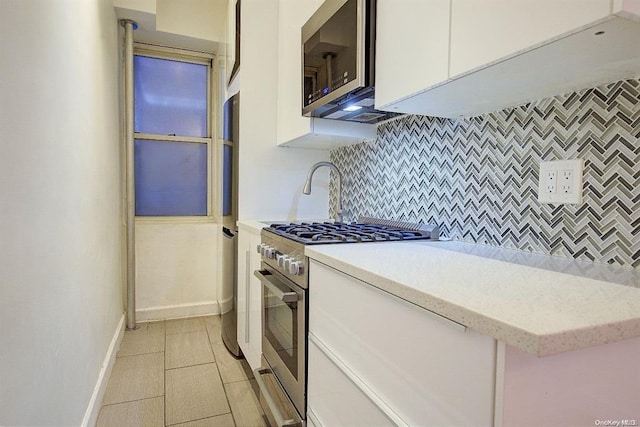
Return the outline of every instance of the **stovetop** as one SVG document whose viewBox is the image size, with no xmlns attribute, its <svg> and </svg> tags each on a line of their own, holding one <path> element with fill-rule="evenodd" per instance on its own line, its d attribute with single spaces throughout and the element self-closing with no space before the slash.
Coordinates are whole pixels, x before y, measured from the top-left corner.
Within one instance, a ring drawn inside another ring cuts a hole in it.
<svg viewBox="0 0 640 427">
<path fill-rule="evenodd" d="M 359 222 L 355 223 L 325 222 L 307 222 L 284 224 L 273 224 L 264 230 L 305 245 L 347 243 L 378 242 L 389 241 L 433 239 L 439 239 L 438 226 L 406 223 L 368 218 L 361 218 Z"/>
</svg>

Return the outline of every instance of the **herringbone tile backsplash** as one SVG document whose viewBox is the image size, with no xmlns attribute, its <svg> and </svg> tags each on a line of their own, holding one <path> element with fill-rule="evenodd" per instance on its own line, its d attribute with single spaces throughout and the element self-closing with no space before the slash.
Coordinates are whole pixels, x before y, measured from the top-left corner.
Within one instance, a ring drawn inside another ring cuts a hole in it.
<svg viewBox="0 0 640 427">
<path fill-rule="evenodd" d="M 354 220 L 361 215 L 407 221 L 437 223 L 445 235 L 454 239 L 640 268 L 640 79 L 630 79 L 472 118 L 456 120 L 410 115 L 379 125 L 377 140 L 333 150 L 330 158 L 343 173 L 343 205 L 349 219 Z M 539 162 L 575 158 L 585 159 L 583 203 L 576 205 L 558 205 L 542 204 L 537 201 Z M 331 214 L 335 214 L 335 180 L 331 179 Z"/>
</svg>

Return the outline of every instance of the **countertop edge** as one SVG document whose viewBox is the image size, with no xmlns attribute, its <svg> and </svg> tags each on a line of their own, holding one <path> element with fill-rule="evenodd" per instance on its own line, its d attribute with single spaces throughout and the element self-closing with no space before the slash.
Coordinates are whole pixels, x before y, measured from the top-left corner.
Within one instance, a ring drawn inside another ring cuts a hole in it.
<svg viewBox="0 0 640 427">
<path fill-rule="evenodd" d="M 314 251 L 314 247 L 307 247 L 304 252 L 308 257 L 408 302 L 450 320 L 485 334 L 537 357 L 543 357 L 636 337 L 640 337 L 640 319 L 632 319 L 611 324 L 604 324 L 586 328 L 570 329 L 557 333 L 539 335 L 473 310 L 455 304 L 391 279 L 363 269 L 347 261 Z"/>
<path fill-rule="evenodd" d="M 235 223 L 239 229 L 259 234 L 262 228 L 269 226 L 265 223 L 260 221 L 254 220 L 240 220 Z"/>
</svg>

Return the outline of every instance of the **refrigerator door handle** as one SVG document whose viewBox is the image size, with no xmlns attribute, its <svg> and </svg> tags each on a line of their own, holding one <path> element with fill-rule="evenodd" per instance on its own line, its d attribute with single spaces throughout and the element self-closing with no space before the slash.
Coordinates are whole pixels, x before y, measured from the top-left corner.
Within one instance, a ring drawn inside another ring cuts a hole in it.
<svg viewBox="0 0 640 427">
<path fill-rule="evenodd" d="M 230 229 L 226 227 L 222 227 L 223 234 L 226 238 L 230 238 L 230 239 L 235 237 L 235 235 Z"/>
</svg>

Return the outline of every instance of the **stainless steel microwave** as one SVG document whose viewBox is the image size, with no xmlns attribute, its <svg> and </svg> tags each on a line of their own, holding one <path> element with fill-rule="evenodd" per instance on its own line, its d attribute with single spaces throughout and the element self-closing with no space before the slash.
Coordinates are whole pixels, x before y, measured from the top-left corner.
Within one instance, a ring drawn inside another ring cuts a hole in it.
<svg viewBox="0 0 640 427">
<path fill-rule="evenodd" d="M 375 54 L 375 42 L 376 0 L 326 0 L 302 27 L 302 112 L 304 116 L 372 123 L 397 115 L 393 113 L 383 112 L 374 110 Z"/>
</svg>

